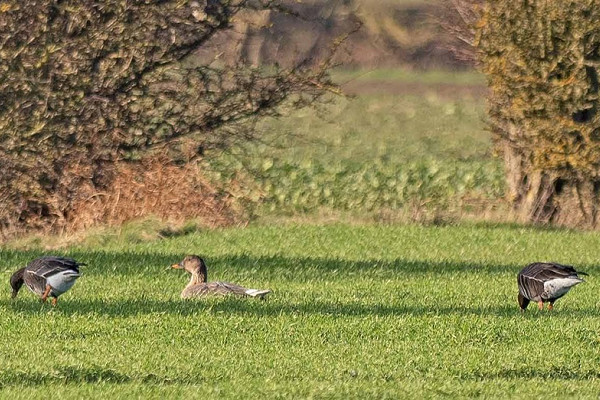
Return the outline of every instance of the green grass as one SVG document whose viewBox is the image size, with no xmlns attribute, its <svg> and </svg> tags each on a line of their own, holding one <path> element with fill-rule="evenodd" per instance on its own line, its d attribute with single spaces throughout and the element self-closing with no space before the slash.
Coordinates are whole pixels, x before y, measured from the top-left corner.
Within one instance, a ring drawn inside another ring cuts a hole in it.
<svg viewBox="0 0 600 400">
<path fill-rule="evenodd" d="M 244 398 L 435 398 L 439 397 L 596 398 L 600 388 L 600 321 L 595 281 L 600 272 L 596 255 L 600 237 L 595 233 L 472 224 L 457 226 L 306 226 L 254 227 L 200 232 L 158 241 L 129 243 L 117 235 L 102 246 L 72 248 L 65 252 L 89 264 L 77 285 L 60 299 L 57 309 L 41 304 L 26 290 L 12 303 L 7 285 L 0 295 L 0 398 L 25 399 L 46 396 L 65 398 Z M 530 309 L 524 316 L 517 310 L 515 275 L 522 266 L 537 259 L 571 263 L 590 273 L 589 279 L 558 302 L 552 313 Z M 227 280 L 254 287 L 274 290 L 267 302 L 232 298 L 183 301 L 177 296 L 187 280 L 181 271 L 166 270 L 167 266 L 187 253 L 202 253 L 209 263 L 209 280 Z M 42 251 L 5 251 L 0 252 L 2 281 L 7 282 L 11 272 Z"/>
<path fill-rule="evenodd" d="M 370 70 L 340 69 L 333 72 L 332 76 L 336 82 L 343 83 L 349 81 L 392 81 L 406 83 L 439 84 L 480 85 L 485 85 L 485 76 L 475 71 L 428 70 L 424 71 L 396 68 L 389 69 L 383 68 L 377 68 Z"/>
<path fill-rule="evenodd" d="M 276 157 L 299 161 L 310 158 L 333 162 L 350 159 L 357 163 L 369 162 L 378 157 L 384 157 L 396 162 L 403 162 L 410 159 L 426 158 L 447 159 L 475 159 L 488 158 L 491 145 L 490 135 L 485 130 L 485 108 L 481 99 L 467 97 L 451 99 L 441 97 L 432 89 L 428 90 L 429 85 L 424 85 L 422 95 L 411 94 L 401 95 L 392 94 L 362 95 L 345 100 L 341 99 L 317 111 L 305 110 L 277 120 L 268 120 L 258 127 L 266 133 L 264 142 L 252 149 Z"/>
<path fill-rule="evenodd" d="M 345 71 L 336 71 L 336 79 L 343 81 L 354 78 L 368 84 L 384 81 L 389 92 L 375 93 L 360 93 L 355 97 L 337 99 L 317 109 L 305 109 L 277 119 L 269 119 L 260 123 L 258 129 L 263 135 L 262 141 L 234 149 L 230 153 L 209 158 L 206 170 L 216 182 L 228 188 L 237 187 L 240 181 L 240 171 L 248 171 L 250 176 L 233 196 L 246 200 L 255 207 L 252 211 L 258 217 L 309 215 L 324 209 L 340 212 L 352 211 L 363 214 L 389 212 L 393 214 L 446 215 L 461 217 L 464 210 L 474 209 L 473 214 L 481 216 L 489 207 L 497 207 L 504 195 L 504 175 L 501 161 L 493 157 L 491 138 L 485 127 L 485 109 L 483 99 L 470 92 L 461 92 L 462 88 L 472 85 L 481 85 L 481 76 L 471 72 L 447 72 L 435 71 L 418 73 L 402 70 L 377 70 L 368 73 Z M 442 83 L 453 84 L 451 92 L 439 91 Z"/>
<path fill-rule="evenodd" d="M 309 159 L 332 162 L 350 160 L 356 163 L 364 163 L 383 157 L 397 163 L 423 158 L 466 160 L 490 158 L 491 139 L 485 124 L 485 101 L 480 97 L 461 92 L 461 88 L 472 85 L 484 86 L 480 74 L 472 72 L 427 71 L 419 72 L 400 69 L 379 69 L 371 71 L 334 71 L 334 79 L 340 82 L 358 81 L 368 85 L 382 81 L 388 85 L 379 93 L 357 93 L 354 97 L 337 99 L 315 110 L 309 109 L 291 112 L 286 116 L 261 122 L 258 128 L 264 134 L 264 141 L 258 145 L 245 148 L 251 155 L 258 154 L 299 162 Z M 440 92 L 440 84 L 450 84 L 457 89 L 450 93 Z M 406 84 L 415 84 L 407 89 Z"/>
</svg>

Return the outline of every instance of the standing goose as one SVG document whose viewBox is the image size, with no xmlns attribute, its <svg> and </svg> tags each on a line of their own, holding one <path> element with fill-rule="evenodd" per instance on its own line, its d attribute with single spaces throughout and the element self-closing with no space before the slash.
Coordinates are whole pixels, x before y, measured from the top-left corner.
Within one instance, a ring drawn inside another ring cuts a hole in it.
<svg viewBox="0 0 600 400">
<path fill-rule="evenodd" d="M 71 258 L 49 256 L 45 256 L 32 261 L 26 266 L 16 271 L 11 277 L 10 282 L 12 289 L 12 298 L 16 297 L 24 282 L 31 291 L 39 296 L 44 303 L 47 300 L 48 296 L 52 297 L 52 305 L 56 306 L 58 296 L 69 290 L 80 276 L 79 267 L 86 264 L 80 263 Z"/>
<path fill-rule="evenodd" d="M 519 290 L 518 301 L 520 307 L 523 312 L 532 300 L 538 303 L 539 310 L 543 310 L 543 302 L 549 302 L 548 310 L 551 310 L 555 301 L 566 294 L 572 287 L 584 281 L 577 275 L 589 275 L 584 272 L 577 271 L 571 266 L 563 265 L 556 263 L 532 263 L 520 271 L 518 275 L 517 280 Z"/>
<path fill-rule="evenodd" d="M 248 289 L 238 285 L 226 282 L 213 282 L 207 283 L 207 269 L 204 260 L 198 256 L 194 255 L 187 255 L 180 263 L 171 265 L 172 269 L 184 269 L 191 274 L 191 280 L 181 293 L 181 298 L 189 298 L 216 295 L 227 295 L 248 296 L 262 298 L 268 294 L 271 290 L 266 290 Z"/>
</svg>

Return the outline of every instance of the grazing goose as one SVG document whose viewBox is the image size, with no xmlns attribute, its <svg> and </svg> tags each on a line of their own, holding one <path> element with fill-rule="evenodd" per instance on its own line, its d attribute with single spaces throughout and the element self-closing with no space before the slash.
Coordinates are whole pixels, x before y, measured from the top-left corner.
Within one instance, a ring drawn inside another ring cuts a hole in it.
<svg viewBox="0 0 600 400">
<path fill-rule="evenodd" d="M 178 269 L 184 269 L 191 274 L 191 279 L 189 283 L 184 289 L 181 294 L 181 298 L 189 298 L 216 295 L 229 295 L 248 296 L 262 298 L 270 292 L 270 290 L 266 290 L 248 289 L 238 285 L 226 282 L 213 282 L 207 283 L 207 270 L 206 265 L 203 259 L 195 255 L 187 255 L 180 263 L 172 265 L 171 268 Z"/>
<path fill-rule="evenodd" d="M 12 298 L 16 297 L 24 282 L 31 291 L 39 296 L 44 303 L 47 300 L 48 296 L 52 296 L 52 306 L 56 305 L 58 296 L 69 290 L 74 284 L 76 280 L 80 276 L 79 267 L 86 264 L 80 263 L 71 258 L 49 256 L 45 256 L 32 261 L 26 266 L 16 271 L 11 277 L 10 282 L 12 289 Z"/>
<path fill-rule="evenodd" d="M 548 310 L 551 310 L 555 301 L 566 294 L 572 287 L 584 281 L 577 275 L 588 275 L 584 272 L 578 272 L 571 266 L 563 265 L 556 263 L 532 263 L 520 271 L 518 275 L 517 280 L 519 290 L 518 301 L 520 307 L 523 312 L 532 300 L 538 303 L 539 310 L 543 310 L 543 302 L 549 302 Z"/>
</svg>

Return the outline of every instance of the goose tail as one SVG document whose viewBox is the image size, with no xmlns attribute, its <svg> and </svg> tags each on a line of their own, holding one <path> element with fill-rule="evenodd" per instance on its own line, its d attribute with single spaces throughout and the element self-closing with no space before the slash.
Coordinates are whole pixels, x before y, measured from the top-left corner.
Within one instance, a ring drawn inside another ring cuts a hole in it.
<svg viewBox="0 0 600 400">
<path fill-rule="evenodd" d="M 246 289 L 245 294 L 252 297 L 255 297 L 263 299 L 267 294 L 271 292 L 270 290 L 249 289 L 248 289 Z"/>
</svg>

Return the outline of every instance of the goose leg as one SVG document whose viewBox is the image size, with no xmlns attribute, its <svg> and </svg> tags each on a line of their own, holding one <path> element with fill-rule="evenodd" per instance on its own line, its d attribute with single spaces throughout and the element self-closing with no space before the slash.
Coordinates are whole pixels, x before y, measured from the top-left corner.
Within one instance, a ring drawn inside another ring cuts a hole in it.
<svg viewBox="0 0 600 400">
<path fill-rule="evenodd" d="M 539 300 L 541 301 L 538 301 L 538 306 L 539 310 L 543 310 L 543 301 Z"/>
<path fill-rule="evenodd" d="M 57 297 L 53 297 L 51 301 L 53 307 L 55 307 L 57 304 Z"/>
<path fill-rule="evenodd" d="M 50 285 L 48 285 L 47 283 L 46 288 L 41 298 L 42 302 L 46 302 L 47 298 L 48 297 L 51 290 L 52 289 Z"/>
<path fill-rule="evenodd" d="M 548 306 L 548 310 L 550 311 L 553 310 L 553 302 L 550 302 Z"/>
</svg>

